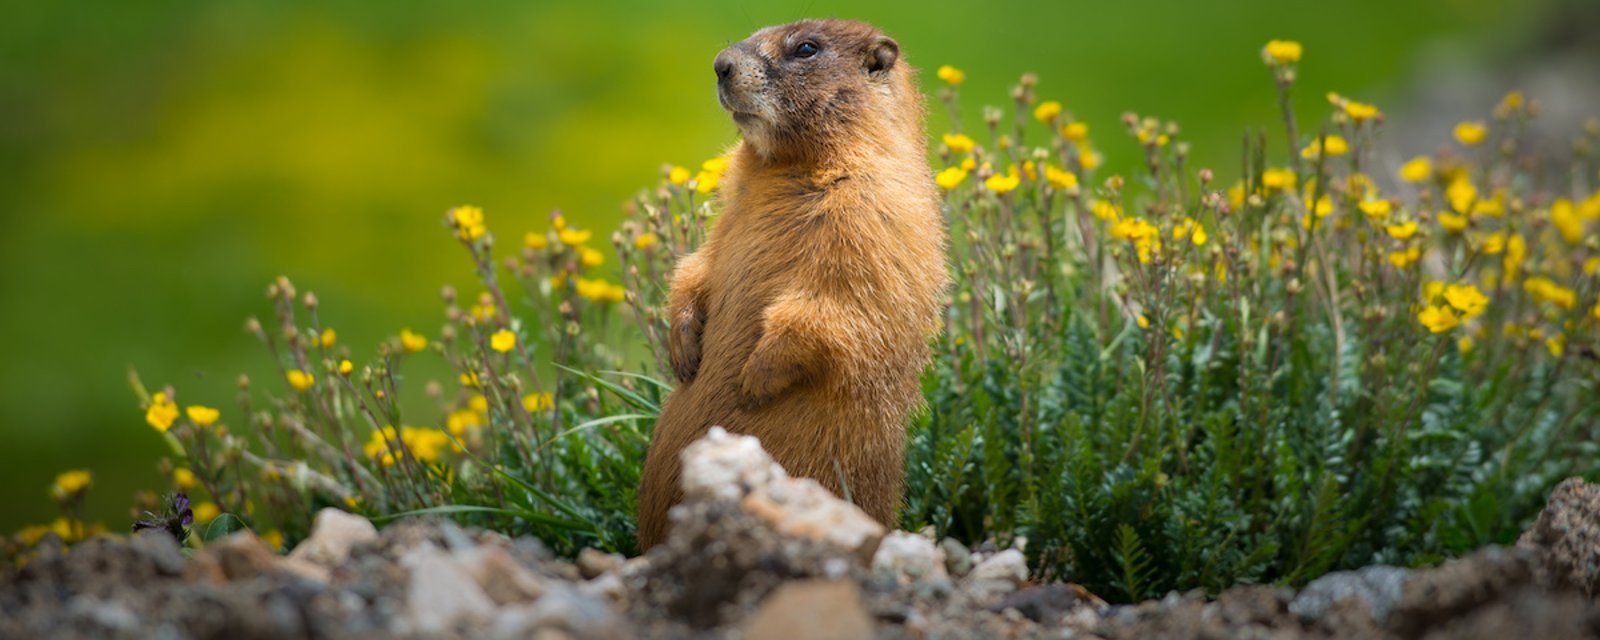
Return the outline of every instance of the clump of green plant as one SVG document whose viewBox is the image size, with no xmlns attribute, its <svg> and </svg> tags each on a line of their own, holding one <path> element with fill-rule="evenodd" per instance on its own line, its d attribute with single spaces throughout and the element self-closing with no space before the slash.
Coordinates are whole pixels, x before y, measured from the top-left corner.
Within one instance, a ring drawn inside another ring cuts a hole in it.
<svg viewBox="0 0 1600 640">
<path fill-rule="evenodd" d="M 1290 109 L 1299 44 L 1273 41 L 1262 52 L 1282 97 L 1286 151 L 1262 132 L 1246 136 L 1235 179 L 1191 165 L 1177 124 L 1129 114 L 1121 124 L 1143 154 L 1138 176 L 1097 176 L 1104 161 L 1083 124 L 1053 101 L 1037 101 L 1031 75 L 1014 87 L 1011 109 L 983 108 L 984 132 L 960 130 L 959 69 L 938 70 L 952 126 L 936 147 L 955 276 L 944 335 L 925 379 L 928 409 L 911 424 L 903 526 L 972 541 L 1022 539 L 1039 575 L 1077 581 L 1110 598 L 1133 600 L 1177 589 L 1219 590 L 1241 582 L 1303 583 L 1329 570 L 1378 562 L 1417 565 L 1515 536 L 1557 480 L 1600 472 L 1595 341 L 1600 320 L 1600 194 L 1591 183 L 1600 122 L 1587 129 L 1572 160 L 1546 166 L 1523 149 L 1523 131 L 1538 106 L 1513 92 L 1486 121 L 1457 125 L 1454 145 L 1390 168 L 1374 149 L 1384 119 L 1377 107 L 1330 93 L 1330 115 L 1303 132 Z M 319 316 L 319 299 L 281 278 L 269 287 L 270 320 L 248 322 L 282 374 L 266 384 L 242 378 L 234 430 L 208 405 L 178 406 L 176 389 L 133 384 L 149 424 L 167 440 L 173 489 L 195 496 L 195 526 L 230 518 L 281 546 L 304 535 L 316 508 L 333 504 L 383 521 L 410 514 L 440 514 L 514 534 L 535 534 L 563 553 L 589 546 L 632 552 L 635 491 L 653 420 L 666 393 L 664 283 L 676 258 L 695 249 L 717 217 L 713 195 L 727 162 L 712 158 L 696 171 L 669 165 L 659 187 L 634 199 L 606 254 L 593 234 L 554 215 L 548 229 L 528 233 L 508 252 L 477 207 L 455 207 L 442 220 L 477 269 L 474 296 L 444 289 L 444 323 L 435 331 L 401 330 L 361 364 Z M 453 380 L 408 379 L 408 366 L 421 357 L 449 362 Z"/>
<path fill-rule="evenodd" d="M 1099 159 L 1085 126 L 1052 101 L 1036 102 L 1031 77 L 1014 87 L 1011 113 L 985 108 L 987 148 L 957 128 L 938 147 L 957 280 L 946 339 L 927 383 L 929 411 L 912 428 L 907 503 L 901 522 L 969 540 L 1022 538 L 1038 571 L 1126 601 L 1199 586 L 1214 592 L 1241 582 L 1304 583 L 1330 570 L 1375 563 L 1424 564 L 1486 544 L 1512 542 L 1557 480 L 1597 473 L 1597 357 L 1600 194 L 1590 183 L 1600 123 L 1589 127 L 1572 162 L 1548 166 L 1524 152 L 1523 132 L 1538 106 L 1513 92 L 1494 109 L 1493 120 L 1458 124 L 1453 145 L 1393 168 L 1373 149 L 1385 119 L 1377 107 L 1331 93 L 1329 118 L 1302 131 L 1290 108 L 1300 45 L 1275 41 L 1262 51 L 1282 99 L 1288 154 L 1274 153 L 1265 133 L 1246 136 L 1237 180 L 1223 182 L 1212 169 L 1191 167 L 1177 124 L 1127 113 L 1121 125 L 1144 153 L 1140 176 L 1094 178 Z M 955 112 L 960 73 L 943 71 L 942 102 Z"/>
</svg>

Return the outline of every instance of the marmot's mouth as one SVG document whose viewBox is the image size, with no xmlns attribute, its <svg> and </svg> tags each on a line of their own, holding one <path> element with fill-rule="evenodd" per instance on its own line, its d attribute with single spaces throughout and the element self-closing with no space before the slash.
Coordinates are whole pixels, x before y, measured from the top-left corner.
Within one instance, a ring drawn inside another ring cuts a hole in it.
<svg viewBox="0 0 1600 640">
<path fill-rule="evenodd" d="M 745 124 L 757 121 L 759 119 L 755 114 L 737 111 L 730 111 L 732 117 L 736 124 Z"/>
</svg>

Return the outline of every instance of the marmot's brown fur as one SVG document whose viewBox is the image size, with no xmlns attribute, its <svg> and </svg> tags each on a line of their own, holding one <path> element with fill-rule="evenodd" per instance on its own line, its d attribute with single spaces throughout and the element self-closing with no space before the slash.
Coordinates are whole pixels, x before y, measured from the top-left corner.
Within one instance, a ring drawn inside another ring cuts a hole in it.
<svg viewBox="0 0 1600 640">
<path fill-rule="evenodd" d="M 754 436 L 793 475 L 813 478 L 891 527 L 902 492 L 905 420 L 921 402 L 920 375 L 929 357 L 928 341 L 940 328 L 941 301 L 947 282 L 944 221 L 926 155 L 923 102 L 895 41 L 863 22 L 802 21 L 764 29 L 722 51 L 715 60 L 719 99 L 743 133 L 721 185 L 722 214 L 702 249 L 681 259 L 670 282 L 670 359 L 680 385 L 665 402 L 648 455 L 639 494 L 638 533 L 641 550 L 664 539 L 668 509 L 681 498 L 679 452 L 713 425 Z"/>
</svg>

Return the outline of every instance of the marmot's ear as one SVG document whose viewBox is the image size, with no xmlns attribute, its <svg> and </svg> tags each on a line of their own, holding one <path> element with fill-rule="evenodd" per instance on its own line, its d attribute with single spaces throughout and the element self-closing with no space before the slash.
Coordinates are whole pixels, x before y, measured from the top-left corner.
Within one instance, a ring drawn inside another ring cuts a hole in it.
<svg viewBox="0 0 1600 640">
<path fill-rule="evenodd" d="M 866 68 L 869 73 L 875 74 L 892 69 L 899 55 L 899 48 L 896 41 L 886 36 L 878 36 L 870 45 L 867 53 Z"/>
</svg>

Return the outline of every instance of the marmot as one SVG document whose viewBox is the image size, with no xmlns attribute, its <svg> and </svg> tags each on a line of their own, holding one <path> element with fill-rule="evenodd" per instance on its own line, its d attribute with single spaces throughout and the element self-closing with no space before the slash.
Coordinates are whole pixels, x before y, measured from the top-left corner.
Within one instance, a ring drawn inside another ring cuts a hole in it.
<svg viewBox="0 0 1600 640">
<path fill-rule="evenodd" d="M 892 528 L 903 486 L 905 421 L 923 399 L 919 378 L 931 354 L 927 343 L 939 331 L 946 283 L 945 225 L 926 153 L 923 100 L 895 41 L 866 23 L 822 19 L 766 28 L 720 52 L 714 60 L 719 100 L 742 134 L 721 184 L 721 214 L 704 246 L 677 263 L 669 287 L 669 358 L 680 385 L 664 403 L 647 456 L 639 492 L 638 537 L 642 551 L 664 539 L 668 509 L 680 499 L 680 451 L 714 425 L 755 437 L 790 474 L 814 479 Z"/>
</svg>

